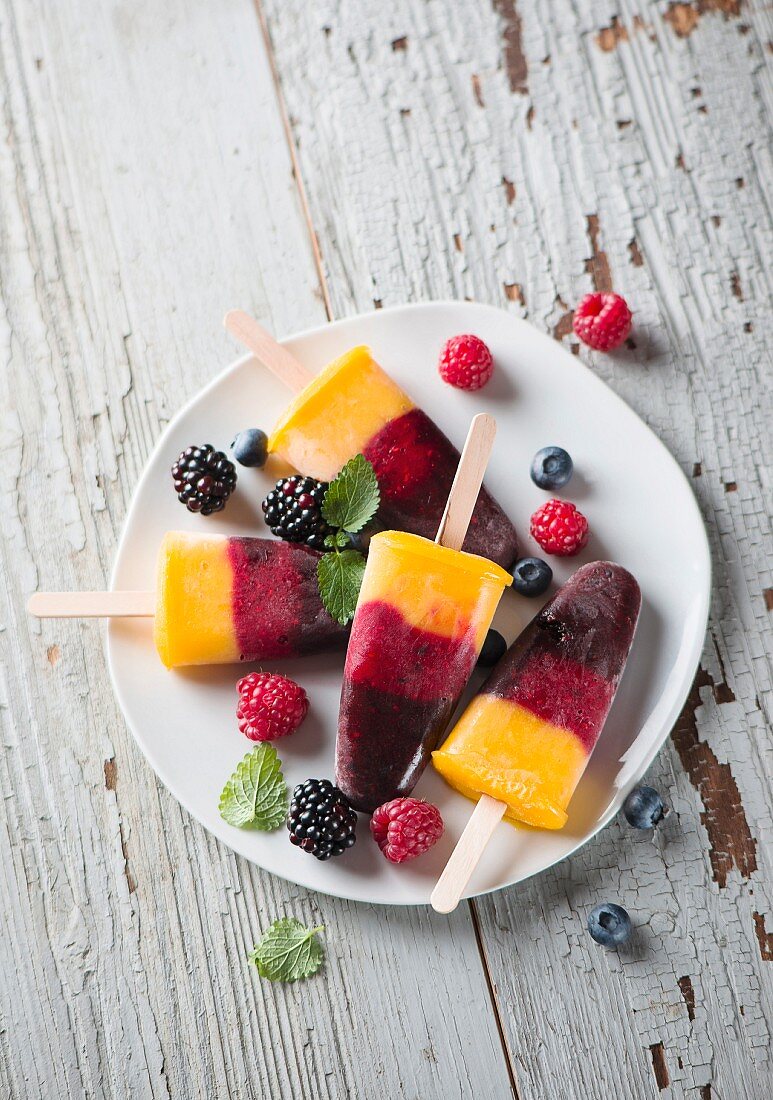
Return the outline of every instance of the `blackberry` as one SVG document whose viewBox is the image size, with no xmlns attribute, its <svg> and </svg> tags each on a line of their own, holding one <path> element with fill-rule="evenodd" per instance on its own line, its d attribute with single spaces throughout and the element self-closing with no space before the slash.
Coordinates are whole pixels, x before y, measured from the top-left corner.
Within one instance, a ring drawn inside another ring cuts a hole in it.
<svg viewBox="0 0 773 1100">
<path fill-rule="evenodd" d="M 295 787 L 286 822 L 289 833 L 290 842 L 321 861 L 340 855 L 355 843 L 357 815 L 342 792 L 328 780 L 310 779 Z"/>
<path fill-rule="evenodd" d="M 262 503 L 262 507 L 266 522 L 273 534 L 287 541 L 302 543 L 321 551 L 326 549 L 325 538 L 333 530 L 323 518 L 320 508 L 329 484 L 299 475 L 293 475 L 278 482 Z"/>
<path fill-rule="evenodd" d="M 211 443 L 198 446 L 190 446 L 181 453 L 171 471 L 178 498 L 191 512 L 206 515 L 221 511 L 235 488 L 237 479 L 236 469 L 223 452 L 215 450 Z"/>
</svg>

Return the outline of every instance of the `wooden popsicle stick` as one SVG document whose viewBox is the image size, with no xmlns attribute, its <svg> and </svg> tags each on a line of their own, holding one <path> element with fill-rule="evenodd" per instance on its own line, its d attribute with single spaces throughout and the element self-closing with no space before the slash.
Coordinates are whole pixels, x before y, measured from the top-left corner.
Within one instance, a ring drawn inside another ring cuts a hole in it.
<svg viewBox="0 0 773 1100">
<path fill-rule="evenodd" d="M 481 487 L 496 433 L 496 422 L 490 415 L 482 413 L 476 415 L 472 420 L 435 540 L 438 544 L 457 550 L 461 550 Z"/>
<path fill-rule="evenodd" d="M 80 592 L 37 592 L 30 597 L 27 607 L 29 613 L 39 618 L 108 617 L 151 617 L 155 615 L 156 607 L 156 592 L 140 591 L 82 591 Z"/>
<path fill-rule="evenodd" d="M 294 393 L 298 393 L 305 388 L 314 377 L 294 356 L 275 340 L 273 336 L 243 310 L 233 309 L 224 316 L 224 326 L 231 335 L 244 346 Z"/>
<path fill-rule="evenodd" d="M 505 803 L 484 794 L 480 798 L 452 854 L 432 892 L 430 900 L 434 910 L 440 913 L 449 913 L 455 909 L 496 827 L 502 818 L 507 808 Z"/>
<path fill-rule="evenodd" d="M 496 422 L 488 414 L 477 414 L 472 421 L 435 541 L 441 545 L 460 550 L 462 546 L 479 493 L 496 434 Z M 433 890 L 430 900 L 436 912 L 447 913 L 454 910 L 497 825 L 506 811 L 506 804 L 483 794 L 478 802 L 446 866 Z"/>
</svg>

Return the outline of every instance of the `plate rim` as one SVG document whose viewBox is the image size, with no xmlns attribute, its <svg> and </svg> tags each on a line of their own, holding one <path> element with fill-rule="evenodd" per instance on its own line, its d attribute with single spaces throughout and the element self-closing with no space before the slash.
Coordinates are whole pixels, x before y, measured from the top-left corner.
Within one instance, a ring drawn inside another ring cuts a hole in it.
<svg viewBox="0 0 773 1100">
<path fill-rule="evenodd" d="M 606 812 L 588 834 L 579 839 L 570 849 L 544 865 L 508 883 L 464 892 L 461 900 L 469 900 L 515 887 L 571 858 L 606 826 L 618 812 L 627 793 L 639 782 L 663 747 L 687 699 L 699 665 L 708 628 L 713 576 L 711 549 L 707 530 L 693 486 L 671 451 L 640 415 L 580 358 L 571 357 L 573 366 L 582 370 L 591 384 L 602 388 L 626 413 L 634 417 L 666 456 L 686 487 L 700 534 L 701 575 L 703 579 L 699 621 L 704 628 L 694 636 L 687 666 L 691 671 L 674 696 L 675 701 L 661 723 L 665 730 L 659 741 L 645 755 L 634 776 L 619 787 Z M 309 886 L 280 871 L 269 870 L 251 856 L 239 850 L 204 821 L 186 799 L 176 792 L 154 763 L 129 716 L 117 674 L 109 619 L 104 642 L 111 685 L 125 723 L 149 767 L 173 798 L 218 842 L 262 871 L 313 892 L 359 904 L 387 906 L 430 906 L 430 900 L 397 898 L 393 900 L 357 898 L 341 890 Z M 182 404 L 170 418 L 147 456 L 121 527 L 109 579 L 109 589 L 113 591 L 121 567 L 126 539 L 140 505 L 139 500 L 156 458 L 179 422 L 191 408 L 229 376 L 255 358 L 249 351 L 226 365 Z M 482 311 L 504 316 L 518 325 L 526 325 L 548 341 L 550 336 L 525 319 L 511 314 L 509 310 L 483 302 L 451 299 L 435 299 L 428 301 L 395 304 L 322 323 L 276 339 L 283 345 L 318 335 L 373 316 L 452 308 L 472 312 Z M 569 353 L 559 341 L 554 349 L 569 358 Z"/>
</svg>

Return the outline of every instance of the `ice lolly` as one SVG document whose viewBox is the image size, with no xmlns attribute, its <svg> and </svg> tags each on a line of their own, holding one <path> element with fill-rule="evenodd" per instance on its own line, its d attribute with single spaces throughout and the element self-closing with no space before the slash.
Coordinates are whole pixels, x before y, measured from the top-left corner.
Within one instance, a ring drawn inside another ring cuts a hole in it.
<svg viewBox="0 0 773 1100">
<path fill-rule="evenodd" d="M 275 426 L 268 443 L 269 449 L 305 475 L 330 481 L 350 458 L 361 452 L 374 466 L 382 498 L 378 518 L 384 528 L 405 531 L 434 539 L 460 458 L 459 452 L 435 424 L 380 367 L 367 347 L 355 347 L 326 366 L 318 376 L 311 376 L 251 318 L 239 310 L 226 315 L 226 327 L 295 390 L 302 388 Z M 507 569 L 518 557 L 517 535 L 507 516 L 485 488 L 481 487 L 462 550 L 487 557 Z"/>
<path fill-rule="evenodd" d="M 461 528 L 446 517 L 438 537 L 452 545 L 440 545 L 415 534 L 390 531 L 373 536 L 346 657 L 336 749 L 336 782 L 357 809 L 369 812 L 390 799 L 410 794 L 448 722 L 471 673 L 503 590 L 513 581 L 510 574 L 487 559 L 451 548 L 463 541 L 469 510 Z M 471 511 L 482 475 L 482 467 L 468 507 Z"/>
<path fill-rule="evenodd" d="M 440 749 L 433 754 L 433 765 L 453 787 L 473 799 L 485 794 L 506 804 L 505 817 L 547 829 L 560 829 L 567 821 L 567 807 L 605 722 L 626 663 L 638 617 L 641 598 L 638 583 L 623 567 L 609 562 L 594 562 L 581 567 L 532 621 L 497 664 Z"/>
<path fill-rule="evenodd" d="M 159 549 L 156 593 L 120 592 L 36 593 L 29 602 L 30 613 L 43 617 L 98 617 L 155 616 L 154 637 L 160 658 L 167 667 L 259 661 L 310 654 L 344 646 L 349 630 L 335 622 L 323 607 L 318 591 L 316 568 L 320 555 L 306 546 L 267 539 L 168 532 Z"/>
<path fill-rule="evenodd" d="M 159 553 L 154 637 L 159 654 L 166 667 L 262 660 L 304 655 L 343 646 L 349 631 L 335 622 L 323 606 L 319 594 L 316 571 L 320 554 L 302 545 L 264 538 L 192 535 L 173 531 L 164 537 Z"/>
</svg>

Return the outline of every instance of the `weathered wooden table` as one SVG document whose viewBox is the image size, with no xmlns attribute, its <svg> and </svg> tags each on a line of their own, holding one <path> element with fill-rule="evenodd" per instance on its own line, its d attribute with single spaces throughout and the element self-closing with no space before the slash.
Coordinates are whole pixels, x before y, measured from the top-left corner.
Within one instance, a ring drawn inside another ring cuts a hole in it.
<svg viewBox="0 0 773 1100">
<path fill-rule="evenodd" d="M 771 875 L 771 454 L 769 70 L 773 28 L 763 1 L 529 0 L 228 0 L 4 0 L 0 6 L 1 589 L 2 865 L 0 872 L 0 1092 L 3 1097 L 342 1097 L 383 1098 L 768 1097 L 772 1094 L 773 890 Z M 452 918 L 336 902 L 270 877 L 221 848 L 162 790 L 125 729 L 109 687 L 98 624 L 30 622 L 24 604 L 31 590 L 103 586 L 130 496 L 154 439 L 180 403 L 235 355 L 219 324 L 226 307 L 241 304 L 281 334 L 371 307 L 436 297 L 471 297 L 505 306 L 575 349 L 662 437 L 691 478 L 710 532 L 715 574 L 710 631 L 690 701 L 651 775 L 675 810 L 654 837 L 614 824 L 572 859 L 527 884 L 462 907 Z M 263 983 L 244 959 L 261 928 L 283 913 L 325 924 L 326 971 L 296 987 Z M 574 344 L 569 311 L 584 291 L 615 286 L 636 308 L 636 332 L 622 355 L 599 357 Z M 639 927 L 627 950 L 602 951 L 583 930 L 588 908 L 604 898 L 622 901 Z"/>
</svg>

